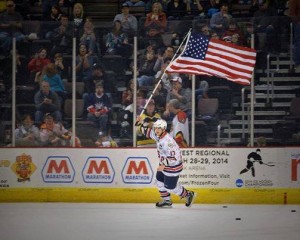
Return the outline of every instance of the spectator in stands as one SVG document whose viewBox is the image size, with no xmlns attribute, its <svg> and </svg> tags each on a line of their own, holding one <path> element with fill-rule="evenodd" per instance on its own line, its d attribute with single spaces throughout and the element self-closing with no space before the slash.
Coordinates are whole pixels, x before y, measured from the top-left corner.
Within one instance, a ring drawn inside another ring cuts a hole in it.
<svg viewBox="0 0 300 240">
<path fill-rule="evenodd" d="M 127 88 L 122 93 L 122 110 L 121 110 L 118 118 L 119 118 L 121 126 L 120 135 L 120 137 L 130 137 L 132 131 L 133 117 L 133 103 L 134 85 L 134 79 L 131 79 L 128 83 Z"/>
<path fill-rule="evenodd" d="M 239 34 L 235 33 L 231 36 L 228 36 L 223 38 L 223 40 L 227 41 L 225 42 L 230 42 L 230 43 L 241 46 L 242 45 L 241 43 Z"/>
<path fill-rule="evenodd" d="M 161 54 L 161 50 L 158 51 L 157 58 L 154 68 L 154 71 L 157 72 L 161 70 L 166 61 L 170 61 L 173 57 L 175 53 L 174 50 L 175 49 L 171 46 L 169 46 L 165 48 L 163 54 Z"/>
<path fill-rule="evenodd" d="M 40 135 L 41 145 L 44 146 L 69 146 L 71 137 L 69 131 L 65 128 L 61 122 L 56 122 L 51 114 L 47 113 L 48 114 L 45 114 L 44 120 L 40 127 Z"/>
<path fill-rule="evenodd" d="M 16 146 L 39 146 L 40 144 L 40 134 L 39 130 L 34 124 L 34 122 L 31 116 L 32 115 L 26 114 L 22 116 L 21 122 L 16 129 L 15 132 Z"/>
<path fill-rule="evenodd" d="M 90 55 L 99 55 L 100 57 L 100 52 L 98 52 L 97 44 L 96 39 L 96 35 L 94 31 L 94 25 L 91 18 L 89 17 L 87 17 L 83 28 L 83 33 L 80 37 L 80 44 L 83 44 L 87 46 L 89 56 Z"/>
<path fill-rule="evenodd" d="M 167 10 L 167 5 L 169 1 L 170 0 L 145 0 L 146 4 L 145 3 L 145 8 L 146 12 L 150 12 L 152 9 L 153 4 L 157 2 L 161 4 L 162 6 L 163 11 L 166 12 Z"/>
<path fill-rule="evenodd" d="M 29 61 L 28 66 L 28 71 L 36 73 L 36 72 L 40 72 L 43 70 L 44 66 L 48 65 L 51 61 L 48 57 L 47 54 L 47 49 L 45 48 L 40 48 L 31 60 Z"/>
<path fill-rule="evenodd" d="M 48 65 L 44 67 L 43 74 L 42 79 L 43 77 L 43 81 L 47 81 L 50 85 L 50 90 L 56 93 L 59 97 L 60 103 L 62 108 L 64 106 L 64 102 L 66 98 L 66 93 L 63 81 L 62 80 L 60 75 L 58 74 L 57 69 L 54 63 L 49 63 Z"/>
<path fill-rule="evenodd" d="M 58 0 L 41 0 L 40 3 L 41 1 L 42 8 L 43 20 L 45 20 L 49 15 L 50 9 L 51 11 L 52 6 L 56 5 L 57 1 Z"/>
<path fill-rule="evenodd" d="M 138 115 L 142 114 L 141 113 L 144 109 L 144 108 L 146 101 L 146 94 L 145 90 L 139 89 L 137 91 L 136 97 L 137 95 L 136 100 L 137 98 L 136 103 L 136 114 Z"/>
<path fill-rule="evenodd" d="M 167 102 L 166 106 L 166 110 L 164 113 L 163 117 L 168 120 L 172 120 L 174 116 L 169 110 L 169 101 L 172 99 L 177 99 L 180 103 L 180 109 L 186 113 L 188 118 L 192 117 L 191 116 L 191 115 L 192 93 L 190 88 L 183 88 L 182 85 L 182 78 L 179 76 L 175 76 L 172 80 L 171 78 L 172 85 L 172 89 L 168 93 L 166 101 Z"/>
<path fill-rule="evenodd" d="M 127 106 L 132 104 L 133 102 L 134 86 L 134 81 L 132 78 L 128 83 L 126 90 L 125 89 L 122 93 L 122 104 L 123 108 L 126 108 Z"/>
<path fill-rule="evenodd" d="M 174 47 L 176 49 L 177 49 L 182 41 L 182 39 L 181 35 L 176 32 L 173 32 L 171 39 L 171 43 L 170 45 Z M 167 44 L 165 44 L 165 46 L 170 46 Z"/>
<path fill-rule="evenodd" d="M 104 135 L 101 131 L 96 142 L 95 143 L 96 146 L 100 148 L 109 147 L 118 147 L 118 145 L 116 141 L 109 135 Z"/>
<path fill-rule="evenodd" d="M 209 38 L 210 38 L 210 34 L 211 34 L 209 26 L 206 24 L 204 24 L 200 26 L 200 32 L 205 36 Z"/>
<path fill-rule="evenodd" d="M 166 12 L 168 21 L 169 20 L 181 20 L 183 16 L 185 16 L 187 12 L 187 7 L 186 3 L 182 0 L 172 0 L 168 2 L 167 6 L 167 10 Z"/>
<path fill-rule="evenodd" d="M 57 5 L 53 5 L 51 8 L 50 14 L 47 15 L 42 23 L 42 30 L 41 28 L 42 36 L 46 39 L 52 39 L 53 31 L 56 28 L 60 25 L 61 18 L 62 16 L 62 12 L 59 6 Z"/>
<path fill-rule="evenodd" d="M 220 10 L 221 11 L 214 14 L 213 14 L 210 20 L 210 28 L 218 33 L 218 35 L 222 36 L 222 35 L 228 28 L 230 20 L 231 22 L 232 17 L 228 12 L 229 8 L 227 3 L 222 3 Z"/>
<path fill-rule="evenodd" d="M 253 34 L 256 39 L 255 42 L 258 43 L 257 35 L 254 35 L 254 28 L 252 23 L 248 22 L 247 24 L 246 22 L 246 26 L 244 34 L 245 38 L 245 46 L 247 47 L 251 47 L 251 42 L 252 36 Z"/>
<path fill-rule="evenodd" d="M 92 79 L 92 67 L 94 63 L 94 61 L 93 57 L 88 54 L 86 45 L 82 44 L 80 44 L 79 49 L 79 53 L 76 58 L 76 81 L 80 82 L 84 82 L 85 86 L 85 92 L 88 92 L 92 89 L 88 88 L 90 87 L 90 83 Z"/>
<path fill-rule="evenodd" d="M 265 137 L 263 136 L 259 136 L 261 137 L 257 137 L 256 142 L 256 146 L 261 148 L 262 147 L 266 147 L 267 146 L 267 142 Z"/>
<path fill-rule="evenodd" d="M 129 6 L 131 6 L 127 3 L 123 3 L 122 6 L 122 13 L 118 14 L 114 17 L 114 22 L 118 20 L 119 21 L 121 22 L 122 28 L 124 33 L 130 38 L 134 37 L 137 33 L 138 23 L 137 19 L 134 15 L 130 14 L 130 10 Z"/>
<path fill-rule="evenodd" d="M 142 60 L 148 52 L 153 52 L 154 54 L 157 50 L 157 48 L 156 44 L 153 44 L 153 41 L 152 43 L 148 43 L 148 45 L 146 45 L 146 47 L 139 50 L 137 54 L 138 61 Z"/>
<path fill-rule="evenodd" d="M 203 80 L 201 80 L 199 84 L 199 87 L 196 89 L 195 90 L 196 103 L 198 103 L 198 101 L 202 98 L 208 98 L 207 92 L 209 88 L 209 85 L 207 81 Z"/>
<path fill-rule="evenodd" d="M 49 113 L 53 115 L 56 121 L 60 122 L 62 119 L 62 115 L 60 111 L 60 103 L 58 95 L 54 92 L 50 90 L 50 85 L 47 81 L 42 81 L 41 85 L 41 89 L 35 94 L 34 99 L 35 104 L 36 108 L 35 117 L 35 124 L 40 125 L 42 121 L 45 114 Z"/>
<path fill-rule="evenodd" d="M 63 55 L 60 53 L 56 53 L 54 56 L 54 63 L 56 67 L 57 73 L 62 77 L 60 78 L 70 80 L 70 77 L 68 71 L 68 67 L 65 66 Z"/>
<path fill-rule="evenodd" d="M 109 97 L 104 91 L 103 85 L 101 83 L 97 83 L 95 87 L 96 87 L 95 93 L 92 93 L 84 96 L 84 98 L 87 103 L 87 110 L 88 112 L 87 119 L 95 123 L 99 130 L 99 132 L 102 132 L 105 136 L 107 133 L 107 126 L 109 119 L 109 115 L 111 111 L 112 105 L 111 99 Z"/>
<path fill-rule="evenodd" d="M 217 32 L 213 30 L 212 32 L 211 30 L 211 38 L 214 39 L 220 39 L 220 37 Z"/>
<path fill-rule="evenodd" d="M 61 18 L 60 26 L 58 28 L 54 29 L 53 34 L 50 40 L 52 41 L 53 45 L 53 47 L 51 51 L 51 56 L 53 56 L 57 53 L 59 52 L 60 53 L 71 54 L 72 50 L 72 44 L 73 32 L 72 27 L 69 23 L 69 19 L 67 15 L 63 14 Z"/>
<path fill-rule="evenodd" d="M 142 124 L 138 126 L 137 127 L 137 146 L 140 147 L 152 147 L 156 146 L 156 142 L 152 139 L 146 138 L 144 134 L 142 134 L 142 132 L 141 128 L 143 127 L 147 127 L 151 129 L 154 122 L 155 122 L 159 119 L 161 119 L 161 116 L 156 111 L 155 103 L 153 99 L 151 99 L 148 104 L 144 112 L 144 113 L 137 117 L 137 121 Z"/>
<path fill-rule="evenodd" d="M 294 36 L 293 43 L 294 46 L 293 51 L 293 58 L 295 66 L 295 68 L 299 69 L 300 67 L 300 2 L 296 0 L 289 0 L 289 14 L 288 14 L 291 19 L 293 23 Z"/>
<path fill-rule="evenodd" d="M 70 145 L 68 146 L 73 146 L 73 139 L 74 135 L 71 130 L 73 129 L 68 129 L 68 133 L 64 134 L 63 137 L 63 138 L 67 140 L 67 143 Z M 81 141 L 79 137 L 77 136 L 75 136 L 75 147 L 82 147 Z"/>
<path fill-rule="evenodd" d="M 1 13 L 0 16 L 0 50 L 4 55 L 8 55 L 10 51 L 12 43 L 12 37 L 16 38 L 17 45 L 18 44 L 22 42 L 26 39 L 25 35 L 22 32 L 22 24 L 23 18 L 21 14 L 15 10 L 16 5 L 15 5 L 14 1 L 10 0 L 6 1 L 6 11 Z"/>
<path fill-rule="evenodd" d="M 47 14 L 46 19 L 45 17 L 44 21 L 55 22 L 59 23 L 61 19 L 63 13 L 59 5 L 57 4 L 54 5 L 53 4 L 50 10 Z M 58 23 L 57 26 L 59 25 Z"/>
<path fill-rule="evenodd" d="M 41 83 L 43 80 L 43 74 L 44 74 L 42 70 L 41 72 L 37 72 L 35 76 L 34 82 L 35 90 L 41 89 L 40 88 Z"/>
<path fill-rule="evenodd" d="M 123 137 L 131 137 L 133 120 L 133 104 L 134 84 L 133 79 L 129 81 L 127 89 L 123 92 L 122 96 L 122 100 L 123 110 L 120 115 L 121 129 L 120 136 Z M 146 91 L 139 89 L 139 86 L 137 86 L 136 101 L 136 115 L 140 115 L 144 108 L 145 103 L 146 103 L 145 99 L 146 95 Z"/>
<path fill-rule="evenodd" d="M 187 9 L 186 13 L 187 13 L 186 15 L 190 16 L 197 19 L 201 19 L 205 18 L 205 11 L 204 7 L 200 2 L 200 0 L 186 0 Z"/>
<path fill-rule="evenodd" d="M 207 6 L 206 5 L 207 13 L 207 17 L 210 18 L 212 17 L 212 15 L 220 11 L 221 7 L 221 6 L 224 1 L 220 0 L 210 0 Z"/>
<path fill-rule="evenodd" d="M 47 54 L 47 50 L 46 48 L 42 48 L 38 50 L 38 51 L 34 56 L 29 62 L 28 65 L 28 69 L 30 73 L 30 75 L 29 77 L 31 82 L 33 82 L 33 80 L 36 84 L 36 88 L 38 89 L 41 87 L 39 86 L 40 82 L 36 80 L 41 74 L 43 70 L 43 68 L 51 62 L 50 58 L 48 58 Z"/>
<path fill-rule="evenodd" d="M 86 20 L 86 15 L 82 4 L 77 2 L 78 3 L 75 3 L 73 7 L 73 11 L 70 17 L 70 22 L 74 23 L 73 24 L 74 37 L 78 40 L 80 39 L 80 37 L 83 33 L 84 24 Z"/>
<path fill-rule="evenodd" d="M 163 82 L 158 78 L 154 80 L 154 87 L 156 87 L 157 86 L 156 91 L 154 92 L 152 97 L 154 101 L 156 104 L 156 108 L 159 114 L 162 116 L 165 110 L 166 103 L 167 91 L 163 86 Z M 149 98 L 152 92 L 153 91 L 149 92 L 147 97 Z M 156 85 L 158 84 L 158 86 Z"/>
<path fill-rule="evenodd" d="M 92 68 L 92 80 L 87 88 L 88 89 L 88 93 L 91 93 L 95 91 L 95 86 L 97 83 L 101 83 L 106 91 L 107 92 L 113 92 L 114 90 L 114 82 L 110 79 L 108 79 L 104 69 L 99 63 L 95 63 Z"/>
<path fill-rule="evenodd" d="M 107 34 L 105 38 L 106 44 L 106 54 L 113 55 L 120 55 L 124 57 L 129 57 L 131 54 L 131 50 L 132 48 L 129 43 L 127 35 L 123 32 L 121 23 L 118 19 L 113 23 L 113 27 L 111 31 Z"/>
<path fill-rule="evenodd" d="M 174 116 L 172 122 L 170 134 L 175 140 L 179 146 L 180 147 L 188 147 L 189 145 L 189 121 L 185 112 L 181 110 L 181 105 L 178 99 L 171 99 L 169 102 L 169 110 Z"/>
<path fill-rule="evenodd" d="M 171 91 L 172 87 L 170 79 L 174 78 L 172 77 L 179 75 L 176 73 L 166 73 L 165 70 L 170 63 L 171 59 L 170 58 L 166 58 L 164 61 L 163 65 L 162 65 L 160 70 L 156 73 L 155 78 L 157 79 L 161 79 L 163 84 L 163 88 L 168 92 Z"/>
<path fill-rule="evenodd" d="M 279 20 L 276 8 L 270 6 L 265 4 L 267 0 L 263 0 L 259 5 L 259 9 L 254 13 L 252 21 L 254 28 L 255 33 L 259 35 L 259 44 L 258 44 L 262 49 L 265 52 L 278 53 L 280 41 L 278 41 L 278 28 Z"/>
<path fill-rule="evenodd" d="M 224 32 L 221 38 L 222 38 L 222 40 L 230 42 L 234 44 L 244 46 L 245 44 L 244 35 L 243 33 L 237 25 L 235 21 L 236 20 L 231 19 L 228 29 Z"/>
<path fill-rule="evenodd" d="M 163 43 L 161 34 L 162 35 L 166 30 L 167 26 L 167 17 L 165 13 L 163 11 L 162 4 L 158 2 L 154 2 L 152 6 L 152 11 L 146 15 L 146 20 L 144 24 L 144 27 L 146 32 L 146 36 L 148 41 L 154 41 L 156 42 L 158 46 L 163 44 L 161 43 Z"/>
<path fill-rule="evenodd" d="M 154 75 L 155 75 L 154 66 L 156 62 L 155 53 L 153 52 L 148 52 L 145 57 L 145 58 L 141 60 L 138 64 L 138 76 L 137 80 L 140 87 L 143 86 L 151 86 L 153 85 Z"/>
</svg>

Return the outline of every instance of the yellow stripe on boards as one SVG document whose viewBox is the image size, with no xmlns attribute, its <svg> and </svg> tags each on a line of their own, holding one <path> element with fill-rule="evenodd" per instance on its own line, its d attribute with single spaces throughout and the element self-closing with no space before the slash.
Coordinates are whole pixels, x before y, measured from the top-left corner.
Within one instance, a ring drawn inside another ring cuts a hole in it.
<svg viewBox="0 0 300 240">
<path fill-rule="evenodd" d="M 0 202 L 94 202 L 117 203 L 153 203 L 160 200 L 160 196 L 156 188 L 152 188 L 12 188 L 8 189 L 0 189 Z M 198 189 L 193 189 L 198 195 L 195 203 L 204 204 L 288 204 L 300 204 L 300 189 L 202 189 L 196 188 Z M 181 199 L 177 196 L 172 195 L 172 199 L 174 203 L 183 203 L 185 199 Z"/>
</svg>

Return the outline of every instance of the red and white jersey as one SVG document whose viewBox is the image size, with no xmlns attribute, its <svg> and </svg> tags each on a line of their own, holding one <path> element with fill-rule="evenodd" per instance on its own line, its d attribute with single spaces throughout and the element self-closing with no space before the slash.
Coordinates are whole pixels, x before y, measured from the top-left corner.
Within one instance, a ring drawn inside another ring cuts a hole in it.
<svg viewBox="0 0 300 240">
<path fill-rule="evenodd" d="M 157 137 L 154 131 L 149 129 L 150 131 L 148 132 L 149 136 L 150 137 L 155 140 L 156 140 L 158 155 L 161 164 L 165 165 L 163 172 L 166 176 L 179 176 L 180 173 L 183 169 L 182 158 L 180 149 L 178 145 L 171 135 L 167 132 L 165 131 L 160 138 Z"/>
<path fill-rule="evenodd" d="M 172 121 L 172 129 L 170 133 L 170 134 L 175 140 L 180 147 L 188 147 L 189 145 L 189 124 L 188 119 L 185 112 L 181 111 L 176 114 Z"/>
</svg>

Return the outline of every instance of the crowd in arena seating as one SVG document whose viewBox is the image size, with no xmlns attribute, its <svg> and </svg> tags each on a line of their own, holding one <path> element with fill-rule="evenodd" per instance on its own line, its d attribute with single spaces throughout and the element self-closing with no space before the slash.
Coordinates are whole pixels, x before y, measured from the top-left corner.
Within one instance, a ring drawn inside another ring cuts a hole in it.
<svg viewBox="0 0 300 240">
<path fill-rule="evenodd" d="M 40 146 L 65 146 L 70 144 L 71 134 L 64 126 L 64 101 L 72 95 L 66 90 L 64 83 L 72 81 L 71 60 L 73 38 L 76 38 L 76 82 L 84 82 L 84 94 L 75 97 L 84 101 L 84 108 L 82 118 L 95 123 L 97 130 L 95 146 L 109 146 L 101 142 L 113 142 L 110 135 L 110 123 L 112 116 L 112 104 L 114 100 L 112 96 L 116 93 L 116 82 L 107 75 L 104 56 L 112 57 L 118 55 L 125 59 L 123 80 L 126 69 L 133 73 L 133 36 L 137 36 L 139 42 L 137 72 L 137 97 L 139 102 L 137 112 L 143 119 L 145 124 L 150 125 L 159 117 L 173 123 L 171 128 L 177 131 L 174 136 L 182 146 L 189 146 L 188 122 L 191 118 L 192 95 L 189 75 L 181 74 L 165 74 L 165 69 L 173 58 L 182 40 L 190 26 L 184 26 L 186 20 L 193 24 L 193 31 L 201 33 L 209 38 L 217 38 L 237 45 L 251 47 L 251 34 L 256 33 L 256 43 L 260 51 L 278 53 L 280 49 L 278 38 L 281 24 L 276 16 L 287 14 L 279 11 L 279 5 L 286 1 L 253 0 L 240 3 L 249 5 L 250 18 L 242 27 L 231 14 L 232 1 L 214 0 L 149 0 L 145 1 L 129 0 L 121 3 L 120 12 L 112 19 L 110 29 L 104 32 L 98 31 L 97 24 L 85 11 L 83 3 L 70 0 L 34 1 L 20 1 L 27 2 L 18 5 L 19 1 L 7 0 L 5 9 L 0 13 L 0 55 L 5 59 L 11 59 L 12 37 L 16 38 L 17 50 L 17 85 L 34 85 L 35 97 L 31 100 L 36 109 L 32 114 L 21 113 L 16 131 L 17 145 Z M 119 98 L 122 108 L 118 120 L 121 126 L 120 137 L 128 137 L 132 134 L 133 90 L 134 92 L 132 75 L 125 81 L 128 86 Z M 38 21 L 39 31 L 30 30 L 24 33 L 24 23 L 32 21 L 26 15 L 31 7 L 39 4 L 42 9 L 42 19 Z M 205 77 L 198 77 L 197 81 L 198 91 L 197 98 L 207 98 L 207 82 Z M 0 71 L 5 79 L 4 84 L 7 89 L 11 88 L 10 69 L 1 64 Z M 135 17 L 130 11 L 131 6 L 144 6 L 146 11 L 144 17 Z M 299 7 L 293 19 L 297 30 L 296 34 L 299 38 Z M 142 109 L 157 83 L 159 85 L 146 109 Z M 138 145 L 144 146 L 152 144 L 143 142 L 138 136 Z M 40 44 L 36 50 L 27 51 L 36 43 Z M 77 146 L 80 146 L 80 141 L 77 137 Z M 299 61 L 295 59 L 295 65 L 299 65 Z M 181 127 L 174 125 L 182 123 Z"/>
</svg>

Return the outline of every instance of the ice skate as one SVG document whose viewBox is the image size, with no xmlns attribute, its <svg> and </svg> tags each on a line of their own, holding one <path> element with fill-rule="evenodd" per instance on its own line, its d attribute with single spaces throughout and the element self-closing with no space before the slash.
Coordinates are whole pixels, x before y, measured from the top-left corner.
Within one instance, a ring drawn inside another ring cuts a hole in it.
<svg viewBox="0 0 300 240">
<path fill-rule="evenodd" d="M 164 200 L 160 202 L 158 202 L 156 203 L 156 207 L 159 208 L 172 208 L 172 202 L 169 200 Z"/>
<path fill-rule="evenodd" d="M 196 193 L 192 191 L 188 191 L 188 195 L 186 197 L 186 201 L 185 206 L 187 207 L 191 207 L 193 203 L 196 198 L 197 194 Z"/>
</svg>

